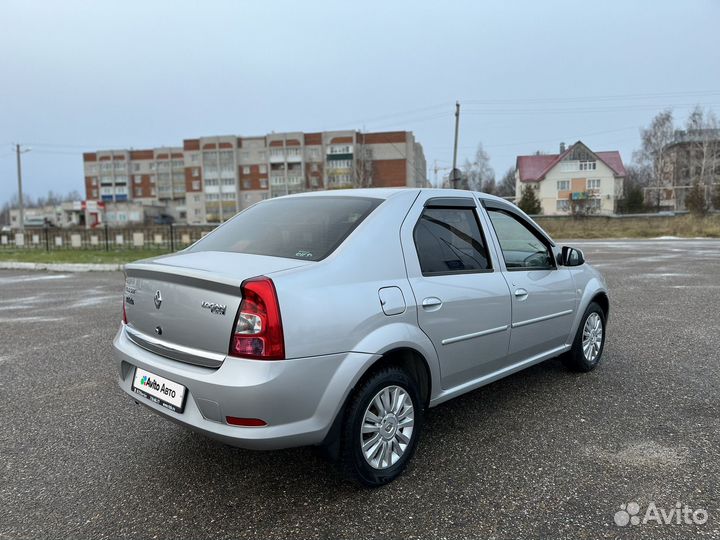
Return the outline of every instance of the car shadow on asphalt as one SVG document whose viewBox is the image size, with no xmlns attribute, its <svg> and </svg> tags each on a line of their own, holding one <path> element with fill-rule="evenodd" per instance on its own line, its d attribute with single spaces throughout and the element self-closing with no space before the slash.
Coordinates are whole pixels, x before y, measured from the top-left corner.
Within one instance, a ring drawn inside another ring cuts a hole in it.
<svg viewBox="0 0 720 540">
<path fill-rule="evenodd" d="M 199 486 L 208 480 L 208 473 L 216 477 L 212 483 L 217 487 L 223 486 L 230 494 L 242 490 L 267 490 L 285 493 L 290 490 L 321 490 L 324 500 L 334 494 L 362 489 L 345 479 L 339 468 L 321 457 L 315 448 L 305 447 L 273 451 L 253 451 L 232 447 L 191 431 L 185 431 L 184 442 L 169 455 L 172 472 Z M 419 458 L 425 453 L 431 454 L 434 440 L 453 446 L 454 441 L 461 445 L 469 429 L 477 432 L 476 443 L 483 444 L 481 434 L 497 432 L 496 426 L 490 426 L 494 414 L 506 414 L 510 408 L 517 408 L 520 416 L 524 411 L 542 406 L 541 402 L 552 403 L 558 387 L 575 375 L 568 371 L 559 359 L 551 359 L 451 400 L 427 411 L 422 443 L 418 452 Z M 411 461 L 408 473 L 412 472 L 418 464 L 416 460 Z M 486 434 L 488 445 L 494 437 Z"/>
</svg>

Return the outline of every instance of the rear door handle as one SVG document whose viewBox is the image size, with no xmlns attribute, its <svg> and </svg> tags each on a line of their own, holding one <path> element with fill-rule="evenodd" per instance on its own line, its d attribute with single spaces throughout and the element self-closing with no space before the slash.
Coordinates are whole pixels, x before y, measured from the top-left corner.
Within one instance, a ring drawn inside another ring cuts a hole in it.
<svg viewBox="0 0 720 540">
<path fill-rule="evenodd" d="M 528 291 L 522 288 L 517 288 L 514 293 L 515 297 L 522 299 L 526 298 L 528 295 Z"/>
<path fill-rule="evenodd" d="M 422 300 L 422 308 L 429 311 L 433 311 L 438 309 L 441 307 L 442 303 L 441 299 L 434 297 L 428 297 Z"/>
</svg>

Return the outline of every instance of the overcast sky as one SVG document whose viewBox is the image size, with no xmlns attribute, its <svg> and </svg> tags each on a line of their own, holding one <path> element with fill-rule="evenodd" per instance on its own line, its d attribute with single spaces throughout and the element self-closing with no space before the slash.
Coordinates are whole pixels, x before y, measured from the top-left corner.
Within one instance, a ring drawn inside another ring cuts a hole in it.
<svg viewBox="0 0 720 540">
<path fill-rule="evenodd" d="M 618 149 L 627 163 L 639 142 L 638 129 L 663 107 L 672 106 L 681 122 L 695 102 L 720 110 L 720 2 L 712 0 L 680 1 L 463 2 L 389 1 L 378 2 L 282 1 L 60 1 L 2 0 L 0 11 L 0 203 L 16 192 L 16 168 L 10 143 L 19 142 L 33 147 L 23 158 L 25 191 L 33 195 L 82 189 L 82 150 L 179 145 L 183 138 L 221 134 L 253 135 L 286 130 L 312 131 L 329 129 L 412 130 L 424 148 L 428 166 L 448 167 L 452 158 L 453 110 L 455 99 L 461 101 L 460 162 L 473 154 L 478 142 L 483 142 L 499 178 L 519 155 L 539 150 L 556 153 L 559 142 L 582 140 L 595 150 Z"/>
</svg>

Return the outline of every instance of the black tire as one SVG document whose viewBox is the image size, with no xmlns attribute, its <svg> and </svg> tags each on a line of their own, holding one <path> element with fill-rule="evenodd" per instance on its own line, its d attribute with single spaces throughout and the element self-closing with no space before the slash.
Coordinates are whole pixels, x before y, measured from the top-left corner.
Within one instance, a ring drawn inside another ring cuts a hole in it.
<svg viewBox="0 0 720 540">
<path fill-rule="evenodd" d="M 400 475 L 415 452 L 423 424 L 423 407 L 417 382 L 405 371 L 399 367 L 392 366 L 381 369 L 372 374 L 354 391 L 348 403 L 341 433 L 340 450 L 341 465 L 346 475 L 367 487 L 376 487 L 389 483 Z M 414 421 L 410 438 L 404 451 L 394 464 L 383 468 L 374 468 L 366 459 L 362 449 L 363 437 L 361 430 L 365 414 L 371 402 L 383 388 L 397 386 L 404 390 L 412 402 Z"/>
<path fill-rule="evenodd" d="M 563 360 L 566 366 L 573 371 L 582 372 L 590 372 L 598 366 L 602 358 L 606 336 L 606 319 L 604 311 L 598 303 L 591 302 L 583 315 L 570 351 L 563 356 Z M 586 323 L 593 313 L 599 316 L 602 326 L 602 333 L 599 350 L 596 357 L 592 360 L 587 359 L 583 351 L 583 334 Z"/>
</svg>

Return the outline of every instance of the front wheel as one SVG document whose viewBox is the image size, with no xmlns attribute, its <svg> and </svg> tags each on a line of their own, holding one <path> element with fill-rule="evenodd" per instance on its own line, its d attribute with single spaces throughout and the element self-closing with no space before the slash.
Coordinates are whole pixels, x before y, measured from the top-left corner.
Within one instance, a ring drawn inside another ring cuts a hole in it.
<svg viewBox="0 0 720 540">
<path fill-rule="evenodd" d="M 571 349 L 564 357 L 565 364 L 574 371 L 588 372 L 594 369 L 600 362 L 604 348 L 606 319 L 604 311 L 597 303 L 592 302 L 585 311 Z"/>
<path fill-rule="evenodd" d="M 347 473 L 364 485 L 373 487 L 385 484 L 393 480 L 402 473 L 415 451 L 422 426 L 423 411 L 417 382 L 399 367 L 386 367 L 374 373 L 355 390 L 348 407 L 342 434 L 342 462 Z"/>
</svg>

